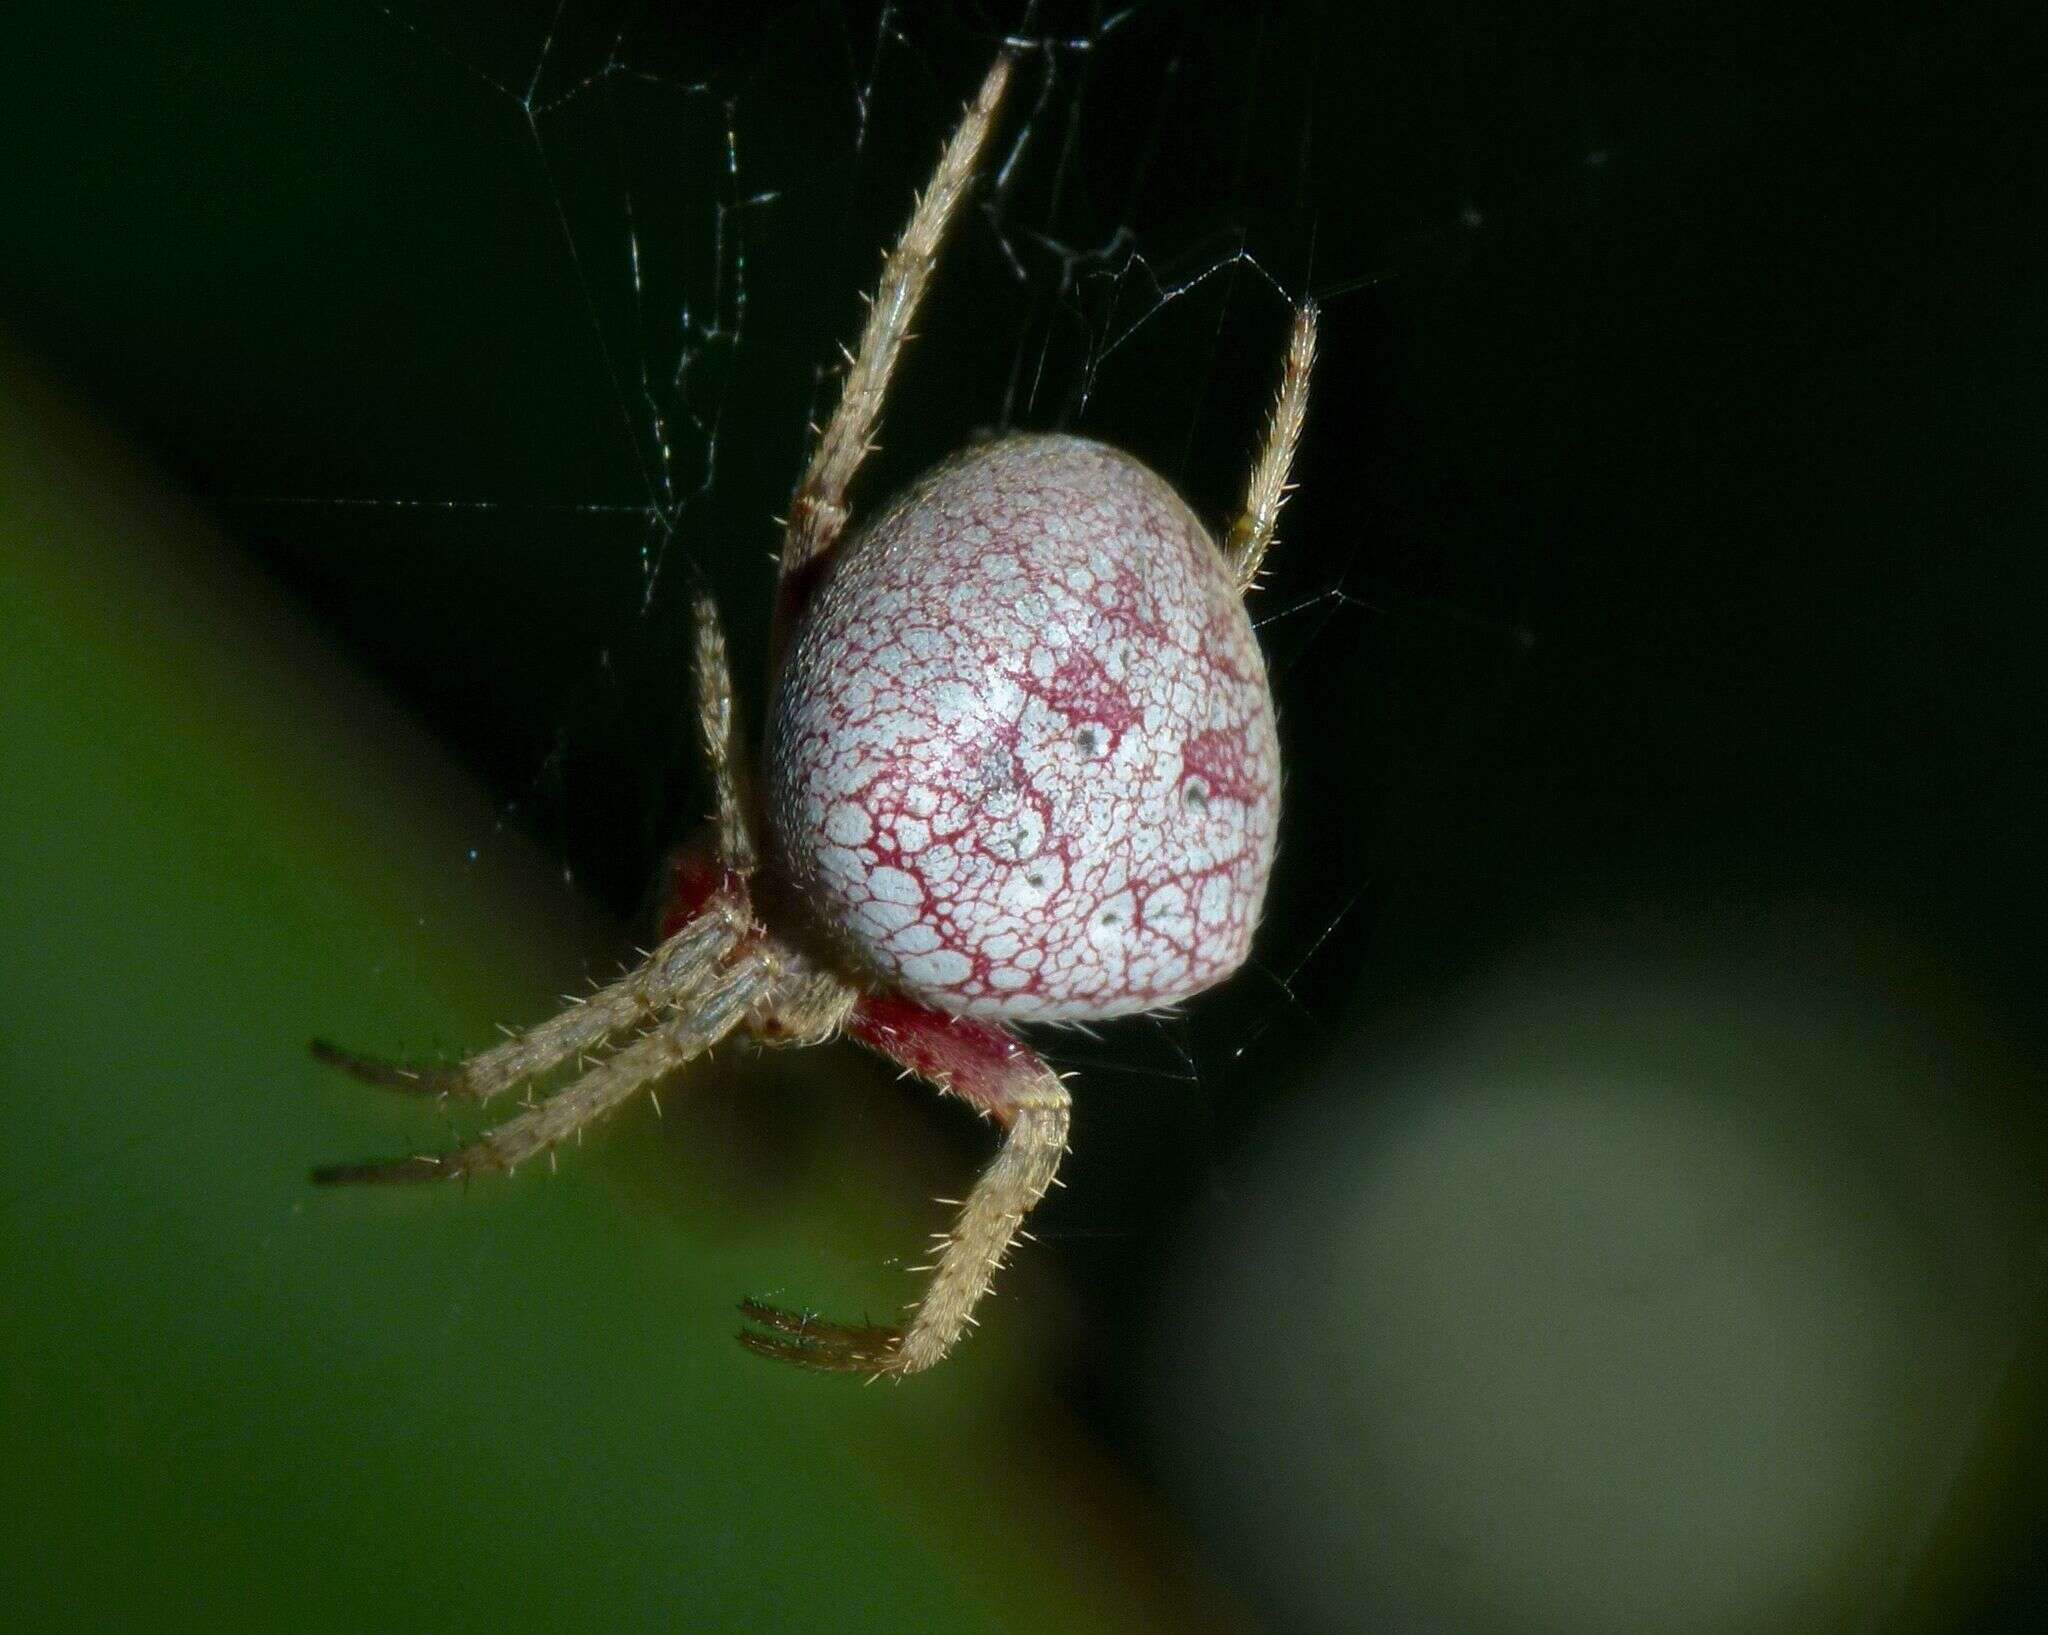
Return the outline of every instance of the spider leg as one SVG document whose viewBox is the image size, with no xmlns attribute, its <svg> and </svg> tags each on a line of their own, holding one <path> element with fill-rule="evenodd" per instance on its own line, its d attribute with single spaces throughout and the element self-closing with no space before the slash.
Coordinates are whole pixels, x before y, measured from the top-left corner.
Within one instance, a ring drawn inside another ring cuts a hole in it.
<svg viewBox="0 0 2048 1635">
<path fill-rule="evenodd" d="M 778 653 L 798 604 L 848 521 L 847 488 L 869 450 L 891 378 L 948 227 L 971 182 L 1010 73 L 1008 56 L 995 61 L 947 146 L 897 245 L 888 256 L 834 412 L 818 439 L 809 464 L 793 496 L 783 540 L 778 577 L 775 648 Z"/>
<path fill-rule="evenodd" d="M 748 815 L 744 752 L 736 719 L 735 694 L 723 627 L 711 597 L 700 591 L 694 602 L 695 644 L 695 686 L 700 732 L 716 795 L 719 862 L 729 874 L 745 876 L 755 869 L 757 857 Z"/>
<path fill-rule="evenodd" d="M 797 951 L 784 949 L 784 979 L 771 1003 L 749 1021 L 750 1031 L 756 1040 L 767 1045 L 806 1046 L 827 1043 L 842 1031 L 860 998 L 859 991 L 835 972 L 815 964 Z"/>
<path fill-rule="evenodd" d="M 1273 540 L 1281 508 L 1291 490 L 1289 474 L 1303 426 L 1317 340 L 1317 309 L 1312 301 L 1297 308 L 1280 382 L 1264 441 L 1249 478 L 1242 513 L 1231 528 L 1224 552 L 1243 594 L 1254 588 L 1261 563 Z"/>
<path fill-rule="evenodd" d="M 437 1094 L 482 1101 L 548 1072 L 573 1057 L 597 1047 L 693 989 L 737 948 L 750 927 L 747 914 L 729 897 L 717 897 L 699 915 L 666 940 L 634 971 L 545 1021 L 461 1063 L 442 1067 L 411 1067 L 349 1052 L 322 1040 L 310 1046 L 316 1058 L 371 1083 L 420 1095 Z"/>
<path fill-rule="evenodd" d="M 688 996 L 688 1001 L 646 1033 L 591 1068 L 568 1087 L 453 1152 L 382 1162 L 330 1166 L 314 1171 L 314 1180 L 321 1183 L 413 1182 L 506 1171 L 574 1135 L 659 1078 L 707 1051 L 748 1018 L 749 1013 L 771 995 L 779 976 L 775 963 L 755 952 L 745 953 Z"/>
<path fill-rule="evenodd" d="M 755 1327 L 741 1332 L 740 1341 L 758 1354 L 814 1368 L 875 1374 L 916 1372 L 940 1361 L 963 1336 L 1026 1216 L 1052 1185 L 1067 1142 L 1071 1099 L 1057 1074 L 1023 1043 L 996 1024 L 948 1015 L 899 997 L 870 995 L 856 1005 L 847 1027 L 851 1036 L 948 1092 L 969 1101 L 1006 1129 L 1004 1145 L 976 1184 L 950 1231 L 943 1236 L 929 1285 L 902 1329 L 832 1323 L 749 1300 L 740 1309 Z"/>
</svg>

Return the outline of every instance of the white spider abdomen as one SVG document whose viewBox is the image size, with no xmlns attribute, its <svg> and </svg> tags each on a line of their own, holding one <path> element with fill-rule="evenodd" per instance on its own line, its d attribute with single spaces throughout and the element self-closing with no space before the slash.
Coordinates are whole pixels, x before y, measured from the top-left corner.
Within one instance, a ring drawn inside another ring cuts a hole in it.
<svg viewBox="0 0 2048 1635">
<path fill-rule="evenodd" d="M 1121 451 L 1073 436 L 1009 436 L 962 452 L 917 480 L 846 544 L 801 614 L 777 687 L 769 732 L 767 813 L 784 872 L 844 950 L 890 986 L 956 1013 L 1013 1019 L 1100 1019 L 1170 1005 L 1222 980 L 1245 960 L 1275 854 L 1279 769 L 1273 705 L 1262 657 L 1233 577 L 1207 531 L 1166 481 Z"/>
</svg>

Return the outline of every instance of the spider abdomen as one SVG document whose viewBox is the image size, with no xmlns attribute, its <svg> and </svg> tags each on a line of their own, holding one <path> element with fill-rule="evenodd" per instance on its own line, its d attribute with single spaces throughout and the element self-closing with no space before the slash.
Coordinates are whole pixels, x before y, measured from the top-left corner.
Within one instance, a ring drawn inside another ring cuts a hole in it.
<svg viewBox="0 0 2048 1635">
<path fill-rule="evenodd" d="M 1265 667 L 1233 577 L 1208 532 L 1163 478 L 1109 446 L 1067 436 L 1011 436 L 963 451 L 913 483 L 847 544 L 802 613 L 777 686 L 768 739 L 768 815 L 783 870 L 845 952 L 889 985 L 954 1012 L 1015 1019 L 1102 1018 L 1169 1005 L 1224 979 L 1245 959 L 1275 852 L 1279 755 Z"/>
</svg>

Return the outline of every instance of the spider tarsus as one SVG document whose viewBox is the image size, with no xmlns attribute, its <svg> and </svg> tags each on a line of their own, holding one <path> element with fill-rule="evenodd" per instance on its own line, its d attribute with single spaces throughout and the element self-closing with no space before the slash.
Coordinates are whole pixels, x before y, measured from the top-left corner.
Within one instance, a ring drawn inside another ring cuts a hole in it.
<svg viewBox="0 0 2048 1635">
<path fill-rule="evenodd" d="M 741 1315 L 762 1329 L 742 1329 L 735 1337 L 753 1354 L 815 1370 L 876 1375 L 900 1370 L 902 1331 L 890 1327 L 841 1324 L 747 1300 L 740 1304 Z"/>
<path fill-rule="evenodd" d="M 329 1165 L 316 1168 L 310 1173 L 312 1181 L 319 1185 L 411 1183 L 443 1179 L 465 1173 L 462 1168 L 430 1156 L 417 1156 L 405 1159 Z"/>
<path fill-rule="evenodd" d="M 740 1302 L 738 1309 L 747 1320 L 784 1333 L 799 1336 L 809 1336 L 814 1329 L 822 1330 L 832 1326 L 819 1319 L 771 1306 L 763 1302 L 748 1299 Z"/>
<path fill-rule="evenodd" d="M 352 1052 L 328 1041 L 316 1038 L 309 1043 L 310 1054 L 318 1061 L 340 1069 L 358 1080 L 407 1094 L 424 1096 L 460 1093 L 465 1082 L 460 1067 L 414 1067 Z"/>
</svg>

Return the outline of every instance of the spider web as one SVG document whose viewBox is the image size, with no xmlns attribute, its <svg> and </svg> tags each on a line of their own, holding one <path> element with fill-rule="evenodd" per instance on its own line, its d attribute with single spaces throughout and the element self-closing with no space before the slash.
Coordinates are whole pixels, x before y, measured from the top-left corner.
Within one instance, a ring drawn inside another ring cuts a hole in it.
<svg viewBox="0 0 2048 1635">
<path fill-rule="evenodd" d="M 1400 482 L 1402 433 L 1365 410 L 1360 434 L 1357 380 L 1389 363 L 1381 292 L 1427 287 L 1518 207 L 1552 214 L 1605 159 L 1568 145 L 1484 210 L 1443 176 L 1391 199 L 1383 226 L 1345 240 L 1373 212 L 1326 196 L 1314 122 L 1320 24 L 1314 10 L 1250 19 L 1225 6 L 796 4 L 762 16 L 691 16 L 628 0 L 538 0 L 523 9 L 447 0 L 369 0 L 301 21 L 303 52 L 336 55 L 333 82 L 273 116 L 285 138 L 255 171 L 259 220 L 290 213 L 283 187 L 333 162 L 321 123 L 345 133 L 347 177 L 306 191 L 332 219 L 280 222 L 279 235 L 332 256 L 325 281 L 294 261 L 237 294 L 235 346 L 213 355 L 204 327 L 182 369 L 193 395 L 272 407 L 243 426 L 158 424 L 158 446 L 259 558 L 495 792 L 496 814 L 441 861 L 446 885 L 413 916 L 423 941 L 470 899 L 494 857 L 537 840 L 567 905 L 596 902 L 626 927 L 644 910 L 656 861 L 706 810 L 687 704 L 688 593 L 708 584 L 731 628 L 745 705 L 757 722 L 776 517 L 837 390 L 837 346 L 853 337 L 880 257 L 994 51 L 1017 51 L 1021 68 L 980 191 L 953 235 L 855 501 L 865 506 L 978 431 L 1013 426 L 1074 429 L 1127 447 L 1171 478 L 1206 516 L 1228 516 L 1265 414 L 1295 301 L 1314 295 L 1326 314 L 1312 422 L 1390 449 L 1386 467 L 1358 471 L 1310 435 L 1296 469 L 1301 485 L 1255 609 L 1281 708 L 1287 787 L 1281 862 L 1251 966 L 1186 1012 L 1046 1036 L 1047 1054 L 1084 1080 L 1085 1136 L 1039 1229 L 1105 1316 L 1136 1311 L 1151 1239 L 1313 1053 L 1359 979 L 1392 846 L 1380 819 L 1388 789 L 1457 763 L 1526 649 L 1517 574 L 1494 555 L 1459 564 L 1443 507 Z M 262 49 L 227 20 L 210 45 L 223 80 Z M 118 337 L 101 371 L 109 404 L 148 394 L 120 369 Z M 1419 705 L 1397 705 L 1393 676 L 1457 677 Z"/>
<path fill-rule="evenodd" d="M 758 654 L 774 511 L 836 391 L 836 345 L 858 326 L 856 301 L 976 70 L 1001 42 L 1021 50 L 1024 70 L 978 206 L 956 236 L 862 492 L 868 501 L 975 429 L 1067 425 L 1131 442 L 1184 483 L 1199 463 L 1221 473 L 1191 485 L 1212 514 L 1228 505 L 1266 397 L 1290 299 L 1309 287 L 1300 231 L 1271 252 L 1228 210 L 1155 229 L 1124 212 L 1155 189 L 1185 125 L 1186 25 L 1117 9 L 1062 31 L 1035 8 L 956 25 L 929 8 L 796 8 L 788 50 L 757 38 L 683 39 L 658 14 L 561 0 L 534 8 L 524 28 L 441 4 L 382 5 L 391 55 L 496 143 L 523 192 L 497 227 L 553 286 L 532 327 L 542 345 L 486 344 L 464 361 L 474 394 L 522 404 L 547 393 L 570 400 L 582 435 L 553 459 L 450 427 L 443 462 L 364 459 L 350 488 L 223 496 L 257 548 L 297 579 L 505 793 L 499 823 L 453 863 L 479 862 L 506 832 L 535 832 L 561 863 L 563 881 L 629 913 L 662 845 L 687 826 L 700 802 L 678 668 L 690 585 L 712 583 L 747 661 Z M 474 617 L 480 605 L 505 616 L 510 641 L 544 652 L 544 679 L 511 710 L 483 707 L 504 674 L 449 678 L 446 657 L 423 658 L 432 624 Z M 1360 602 L 1343 562 L 1285 576 L 1262 610 L 1283 681 Z M 1115 164 L 1084 165 L 1104 59 L 1120 85 L 1152 80 L 1138 147 Z M 1170 414 L 1129 435 L 1163 371 L 1179 377 Z M 1272 963 L 1273 1000 L 1327 923 Z M 363 582 L 394 570 L 410 581 L 369 601 Z M 826 273 L 800 286 L 792 257 L 814 254 Z M 1246 144 L 1255 125 L 1245 109 L 1224 111 Z M 820 285 L 826 298 L 799 309 L 790 296 Z"/>
<path fill-rule="evenodd" d="M 422 196 L 403 230 L 446 261 L 429 321 L 461 388 L 444 392 L 431 453 L 386 444 L 332 483 L 226 497 L 247 536 L 501 793 L 497 819 L 448 862 L 451 892 L 513 837 L 538 837 L 568 893 L 594 897 L 625 922 L 642 912 L 656 860 L 706 809 L 686 705 L 688 592 L 709 585 L 732 628 L 745 705 L 757 723 L 774 518 L 837 391 L 838 345 L 853 338 L 877 262 L 993 51 L 1017 50 L 1020 72 L 979 195 L 952 237 L 855 500 L 866 505 L 979 430 L 1016 426 L 1080 430 L 1133 449 L 1218 519 L 1237 501 L 1296 300 L 1323 302 L 1329 359 L 1374 336 L 1373 295 L 1387 276 L 1462 260 L 1490 213 L 1452 190 L 1334 269 L 1319 265 L 1313 16 L 1259 22 L 1207 7 L 817 5 L 788 7 L 767 26 L 580 0 L 476 11 L 454 0 L 399 0 L 373 8 L 386 54 L 496 190 L 483 207 Z M 1108 1309 L 1124 1305 L 1134 1247 L 1204 1174 L 1230 1133 L 1259 1115 L 1258 1084 L 1308 1051 L 1354 982 L 1376 901 L 1374 737 L 1343 700 L 1387 694 L 1385 665 L 1418 663 L 1477 680 L 1482 701 L 1526 644 L 1508 575 L 1445 587 L 1425 557 L 1403 582 L 1402 517 L 1358 525 L 1374 479 L 1321 456 L 1312 430 L 1272 573 L 1255 606 L 1282 711 L 1290 797 L 1281 868 L 1251 968 L 1189 1012 L 1046 1040 L 1050 1055 L 1090 1084 L 1088 1136 L 1041 1236 L 1099 1241 L 1070 1251 Z M 515 334 L 471 313 L 500 278 L 525 291 Z M 1327 360 L 1317 393 L 1341 392 L 1347 365 Z M 1438 712 L 1435 754 L 1459 754 Z"/>
</svg>

